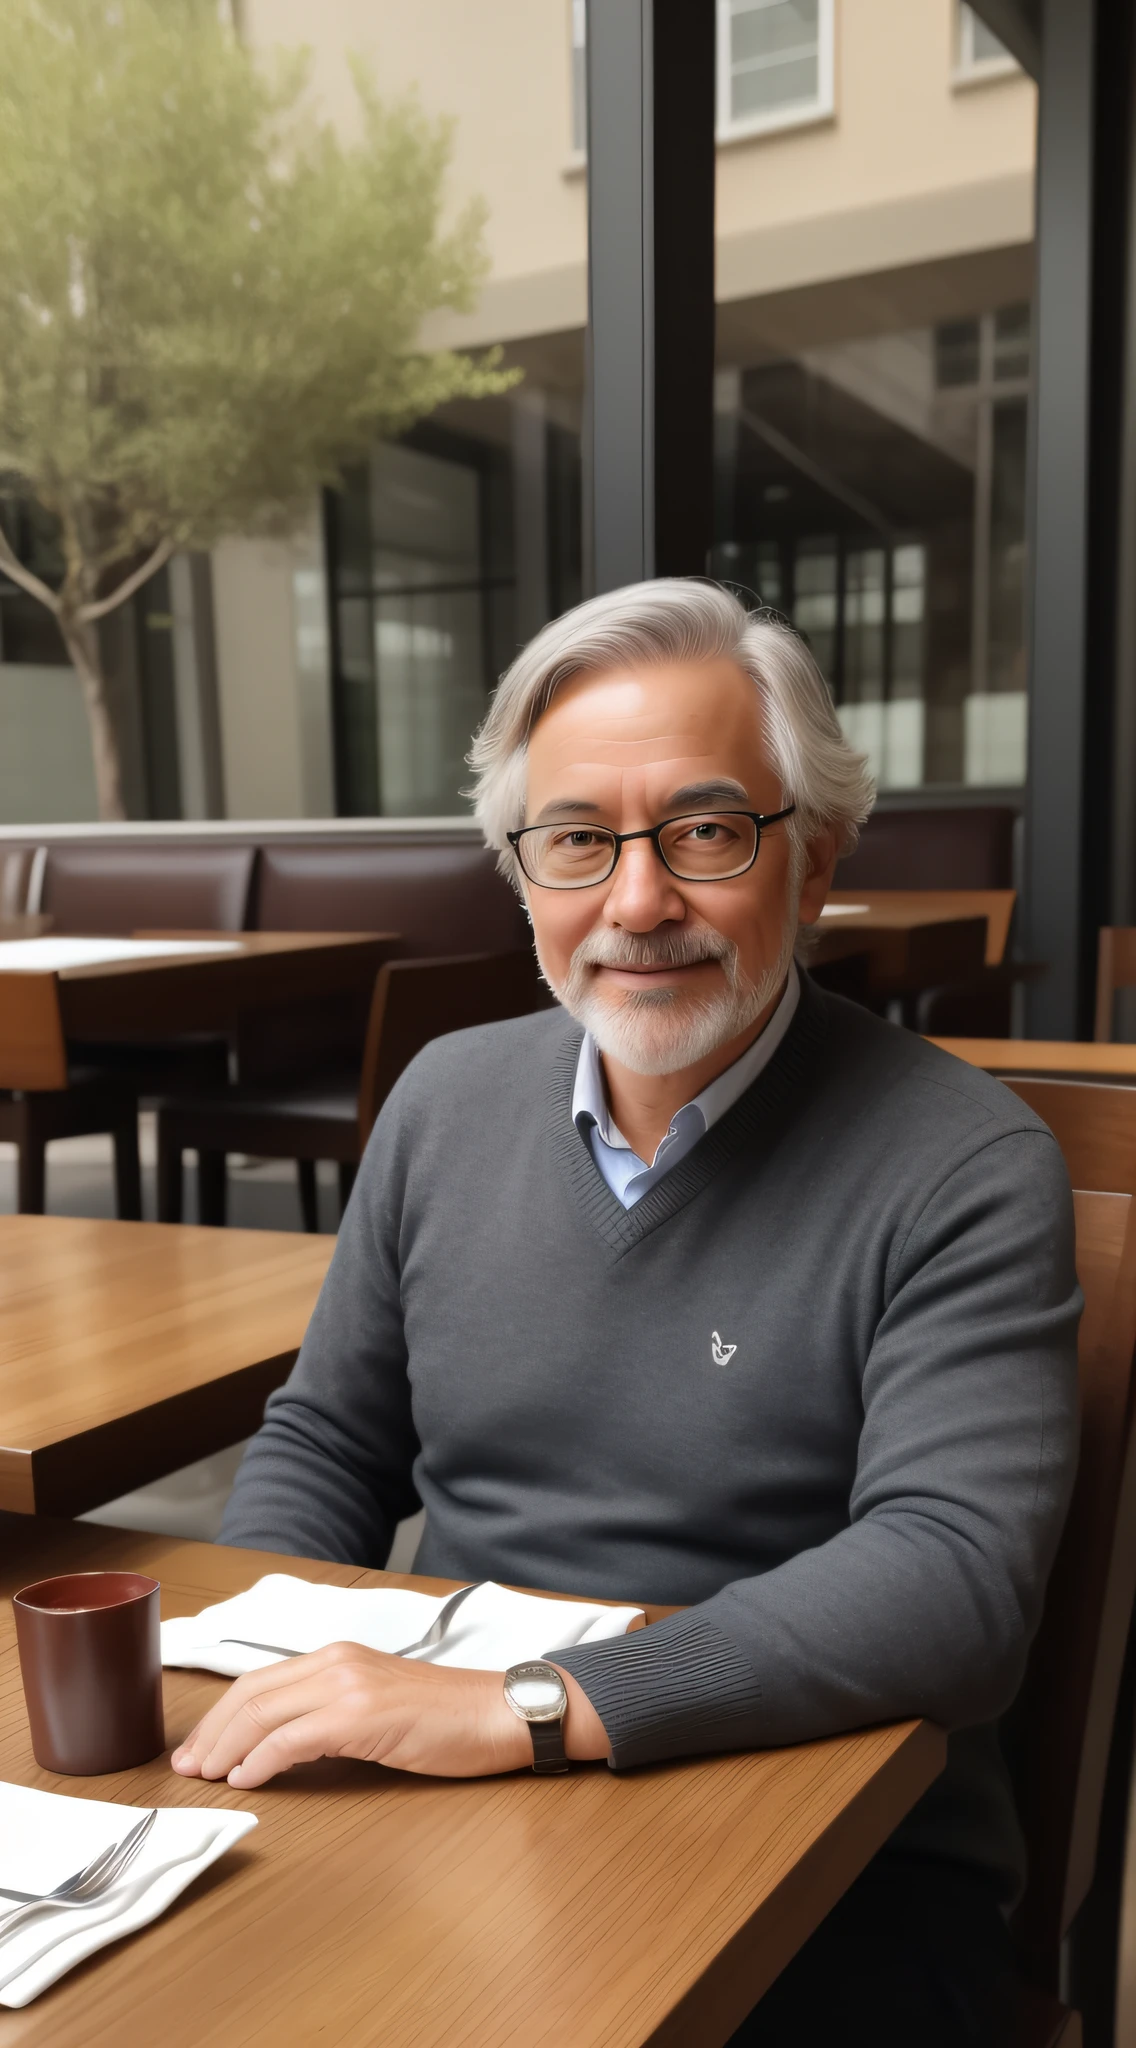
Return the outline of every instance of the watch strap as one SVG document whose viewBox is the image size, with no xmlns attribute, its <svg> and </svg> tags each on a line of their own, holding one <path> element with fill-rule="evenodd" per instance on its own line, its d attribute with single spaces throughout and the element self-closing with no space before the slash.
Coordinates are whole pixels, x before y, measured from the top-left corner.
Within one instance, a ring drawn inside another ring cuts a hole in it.
<svg viewBox="0 0 1136 2048">
<path fill-rule="evenodd" d="M 564 1746 L 562 1720 L 548 1721 L 529 1721 L 529 1726 L 533 1748 L 533 1769 L 536 1774 L 561 1774 L 569 1772 L 570 1764 Z"/>
</svg>

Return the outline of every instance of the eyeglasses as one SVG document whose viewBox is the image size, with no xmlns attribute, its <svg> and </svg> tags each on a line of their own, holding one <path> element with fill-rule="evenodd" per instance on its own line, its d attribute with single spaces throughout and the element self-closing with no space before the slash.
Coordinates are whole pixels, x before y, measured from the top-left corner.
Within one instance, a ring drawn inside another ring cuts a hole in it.
<svg viewBox="0 0 1136 2048">
<path fill-rule="evenodd" d="M 621 834 L 603 826 L 563 824 L 528 826 L 506 834 L 526 878 L 537 886 L 556 889 L 586 888 L 610 879 L 625 843 L 648 838 L 665 866 L 678 879 L 695 882 L 733 879 L 747 872 L 756 861 L 763 829 L 791 816 L 796 806 L 791 805 L 771 815 L 742 811 L 702 812 L 667 820 L 653 828 Z"/>
</svg>

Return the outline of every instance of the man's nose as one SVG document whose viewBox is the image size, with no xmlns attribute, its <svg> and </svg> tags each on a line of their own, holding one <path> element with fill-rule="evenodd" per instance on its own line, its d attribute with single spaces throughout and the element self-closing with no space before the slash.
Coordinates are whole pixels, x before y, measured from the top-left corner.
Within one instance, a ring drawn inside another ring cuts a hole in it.
<svg viewBox="0 0 1136 2048">
<path fill-rule="evenodd" d="M 649 838 L 623 844 L 604 906 L 605 922 L 635 931 L 649 931 L 666 921 L 682 921 L 688 908 L 669 871 Z"/>
</svg>

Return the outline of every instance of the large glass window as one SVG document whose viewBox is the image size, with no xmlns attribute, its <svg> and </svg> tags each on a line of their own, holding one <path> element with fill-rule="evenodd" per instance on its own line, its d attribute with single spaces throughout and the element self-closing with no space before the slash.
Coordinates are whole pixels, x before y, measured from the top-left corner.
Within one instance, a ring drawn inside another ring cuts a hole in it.
<svg viewBox="0 0 1136 2048">
<path fill-rule="evenodd" d="M 965 0 L 958 0 L 956 12 L 957 70 L 960 79 L 989 75 L 1014 68 L 1015 61 L 1003 42 Z"/>
<path fill-rule="evenodd" d="M 776 134 L 719 153 L 714 572 L 789 618 L 807 636 L 831 686 L 844 729 L 869 755 L 884 790 L 1021 785 L 1027 760 L 1024 633 L 1026 413 L 1030 372 L 1033 87 L 1011 63 L 984 94 L 956 94 L 946 8 L 901 9 L 880 0 L 843 10 L 835 121 L 807 132 Z M 925 143 L 920 183 L 912 182 L 909 137 L 918 131 Z M 967 28 L 967 51 L 977 62 L 989 54 Z"/>
<path fill-rule="evenodd" d="M 758 132 L 830 112 L 833 92 L 833 0 L 718 0 L 718 132 L 721 137 Z"/>
</svg>

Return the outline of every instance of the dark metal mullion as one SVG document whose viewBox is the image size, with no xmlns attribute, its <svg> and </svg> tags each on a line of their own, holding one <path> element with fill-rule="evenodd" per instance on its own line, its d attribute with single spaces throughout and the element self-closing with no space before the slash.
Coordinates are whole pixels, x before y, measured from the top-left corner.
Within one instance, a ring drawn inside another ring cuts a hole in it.
<svg viewBox="0 0 1136 2048">
<path fill-rule="evenodd" d="M 651 0 L 588 0 L 586 41 L 589 264 L 589 381 L 584 471 L 591 541 L 589 583 L 598 593 L 654 574 L 652 437 L 649 428 L 653 388 L 653 244 L 650 200 L 651 142 L 649 101 Z"/>
<path fill-rule="evenodd" d="M 704 573 L 712 537 L 713 355 L 714 47 L 715 10 L 709 0 L 588 0 L 587 43 L 589 262 L 588 384 L 584 440 L 585 526 L 590 586 L 601 592 L 660 573 Z"/>
<path fill-rule="evenodd" d="M 1038 1038 L 1069 1039 L 1078 1035 L 1082 896 L 1084 881 L 1084 786 L 1088 583 L 1089 443 L 1092 306 L 1093 152 L 1095 7 L 1090 0 L 1044 0 L 1038 135 L 1037 274 L 1034 317 L 1035 382 L 1030 427 L 1029 753 L 1022 911 L 1025 955 L 1047 962 L 1047 972 L 1026 990 L 1029 1032 Z"/>
</svg>

